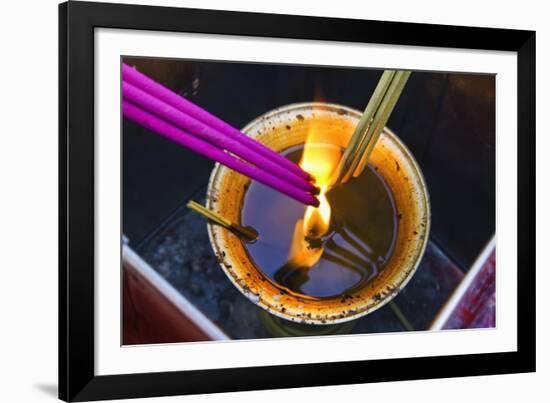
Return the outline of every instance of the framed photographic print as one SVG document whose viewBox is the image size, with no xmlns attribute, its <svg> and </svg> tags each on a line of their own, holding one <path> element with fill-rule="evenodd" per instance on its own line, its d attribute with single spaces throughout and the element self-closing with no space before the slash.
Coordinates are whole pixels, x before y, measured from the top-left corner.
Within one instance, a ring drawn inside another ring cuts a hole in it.
<svg viewBox="0 0 550 403">
<path fill-rule="evenodd" d="M 527 31 L 99 3 L 70 2 L 59 5 L 60 87 L 59 398 L 76 401 L 526 372 L 535 371 L 535 32 Z"/>
</svg>

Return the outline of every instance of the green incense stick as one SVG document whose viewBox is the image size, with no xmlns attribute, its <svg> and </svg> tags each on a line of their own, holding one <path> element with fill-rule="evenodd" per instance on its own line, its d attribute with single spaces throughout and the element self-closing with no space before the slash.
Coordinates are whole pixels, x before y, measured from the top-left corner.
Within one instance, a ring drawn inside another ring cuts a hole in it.
<svg viewBox="0 0 550 403">
<path fill-rule="evenodd" d="M 401 71 L 388 70 L 384 71 L 354 132 L 337 168 L 335 178 L 333 184 L 346 182 L 352 175 L 357 176 L 362 172 L 375 145 L 388 120 L 390 115 L 393 110 L 410 75 L 410 71 Z"/>
</svg>

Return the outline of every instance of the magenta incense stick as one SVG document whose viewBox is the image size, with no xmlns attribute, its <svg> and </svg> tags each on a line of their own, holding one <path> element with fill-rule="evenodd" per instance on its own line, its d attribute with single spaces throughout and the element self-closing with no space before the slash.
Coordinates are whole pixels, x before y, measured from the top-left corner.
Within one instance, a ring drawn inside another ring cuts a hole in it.
<svg viewBox="0 0 550 403">
<path fill-rule="evenodd" d="M 144 91 L 125 81 L 122 86 L 123 97 L 129 101 L 147 111 L 151 112 L 161 118 L 176 125 L 192 134 L 199 136 L 213 145 L 231 152 L 246 161 L 257 166 L 273 175 L 302 189 L 308 192 L 318 193 L 319 189 L 315 187 L 312 183 L 284 168 L 271 160 L 260 154 L 248 146 L 207 125 Z"/>
<path fill-rule="evenodd" d="M 270 149 L 264 145 L 250 138 L 235 128 L 186 99 L 141 73 L 134 68 L 128 65 L 123 63 L 122 68 L 122 74 L 123 80 L 135 86 L 179 110 L 184 112 L 207 125 L 231 137 L 235 140 L 245 145 L 288 170 L 307 180 L 312 179 L 310 175 L 304 171 L 296 164 Z"/>
<path fill-rule="evenodd" d="M 318 206 L 319 202 L 314 196 L 295 186 L 278 178 L 223 151 L 209 143 L 184 131 L 181 129 L 146 111 L 128 101 L 123 100 L 123 115 L 146 128 L 156 132 L 171 140 L 176 142 L 208 158 L 216 161 L 255 180 L 273 188 L 304 204 Z"/>
</svg>

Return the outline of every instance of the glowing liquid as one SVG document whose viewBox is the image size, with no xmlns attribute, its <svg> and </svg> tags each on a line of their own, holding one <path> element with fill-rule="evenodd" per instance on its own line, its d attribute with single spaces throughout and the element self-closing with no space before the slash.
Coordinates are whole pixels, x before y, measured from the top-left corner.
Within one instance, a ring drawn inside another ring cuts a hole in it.
<svg viewBox="0 0 550 403">
<path fill-rule="evenodd" d="M 288 262 L 296 222 L 304 218 L 305 206 L 257 182 L 252 182 L 245 194 L 241 216 L 241 224 L 254 227 L 261 235 L 257 242 L 245 245 L 250 258 L 261 271 L 276 284 L 288 291 L 311 297 L 322 298 L 342 295 L 349 291 L 362 287 L 376 276 L 382 269 L 392 253 L 396 236 L 398 218 L 391 192 L 381 176 L 369 165 L 360 176 L 330 191 L 327 195 L 332 211 L 330 231 L 318 241 L 310 242 L 310 247 L 317 248 L 322 247 L 322 255 L 314 265 L 309 268 L 299 267 Z M 300 161 L 303 145 L 287 149 L 283 154 L 295 162 Z"/>
</svg>

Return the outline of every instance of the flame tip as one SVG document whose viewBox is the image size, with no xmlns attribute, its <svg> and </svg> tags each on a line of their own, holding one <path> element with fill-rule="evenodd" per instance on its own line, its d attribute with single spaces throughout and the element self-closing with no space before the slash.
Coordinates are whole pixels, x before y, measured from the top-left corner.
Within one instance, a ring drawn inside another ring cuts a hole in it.
<svg viewBox="0 0 550 403">
<path fill-rule="evenodd" d="M 312 187 L 310 192 L 311 200 L 308 204 L 303 218 L 296 223 L 289 259 L 293 265 L 310 268 L 319 260 L 323 252 L 322 243 L 320 248 L 314 250 L 309 248 L 310 245 L 303 236 L 308 236 L 313 239 L 321 240 L 321 237 L 330 231 L 331 208 L 325 194 L 329 189 L 332 176 L 342 153 L 335 147 L 326 147 L 325 144 L 332 144 L 330 133 L 317 124 L 314 118 L 308 130 L 301 160 L 299 166 L 308 174 Z"/>
</svg>

